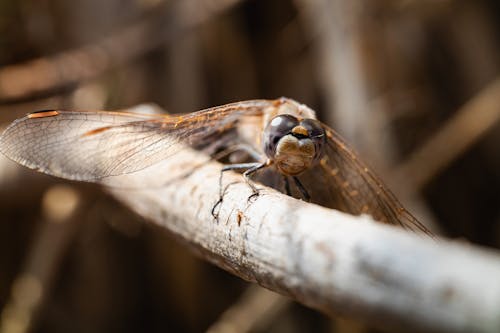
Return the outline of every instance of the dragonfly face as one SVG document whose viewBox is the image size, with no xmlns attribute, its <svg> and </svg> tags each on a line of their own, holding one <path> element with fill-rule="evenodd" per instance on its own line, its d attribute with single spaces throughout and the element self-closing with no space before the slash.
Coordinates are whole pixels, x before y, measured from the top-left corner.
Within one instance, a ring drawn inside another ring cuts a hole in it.
<svg viewBox="0 0 500 333">
<path fill-rule="evenodd" d="M 310 108 L 290 99 L 283 98 L 275 100 L 253 100 L 234 103 L 207 109 L 183 115 L 140 114 L 128 112 L 88 111 L 51 111 L 35 112 L 13 122 L 0 137 L 0 151 L 9 158 L 25 166 L 47 174 L 68 179 L 95 182 L 100 182 L 110 177 L 138 171 L 171 157 L 186 147 L 211 147 L 212 151 L 241 143 L 253 146 L 258 153 L 257 159 L 269 159 L 266 165 L 276 180 L 291 177 L 298 183 L 302 183 L 311 197 L 312 202 L 353 214 L 370 214 L 378 221 L 399 225 L 412 230 L 429 233 L 399 202 L 380 180 L 360 159 L 344 140 L 332 129 L 316 120 L 314 113 Z"/>
<path fill-rule="evenodd" d="M 284 175 L 296 176 L 308 169 L 314 164 L 317 164 L 322 157 L 324 153 L 323 149 L 326 141 L 326 136 L 322 126 L 316 119 L 305 119 L 300 121 L 295 117 L 289 114 L 284 114 L 277 116 L 271 120 L 264 130 L 263 138 L 264 150 L 266 154 L 274 163 L 277 169 Z"/>
</svg>

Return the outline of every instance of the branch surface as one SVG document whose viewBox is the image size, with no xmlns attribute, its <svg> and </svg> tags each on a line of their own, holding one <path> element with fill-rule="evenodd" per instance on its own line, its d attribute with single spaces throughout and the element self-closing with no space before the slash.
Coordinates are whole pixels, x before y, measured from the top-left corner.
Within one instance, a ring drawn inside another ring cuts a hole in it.
<svg viewBox="0 0 500 333">
<path fill-rule="evenodd" d="M 224 173 L 224 184 L 228 186 L 216 220 L 211 212 L 218 199 L 220 163 L 208 161 L 206 156 L 190 150 L 186 150 L 165 161 L 138 173 L 113 178 L 110 191 L 133 210 L 188 244 L 205 259 L 244 279 L 258 284 L 328 314 L 346 316 L 376 327 L 391 331 L 454 332 L 500 332 L 500 253 L 479 248 L 466 243 L 432 239 L 375 222 L 367 216 L 356 217 L 297 200 L 267 188 L 262 189 L 258 198 L 248 201 L 251 191 L 239 174 Z"/>
</svg>

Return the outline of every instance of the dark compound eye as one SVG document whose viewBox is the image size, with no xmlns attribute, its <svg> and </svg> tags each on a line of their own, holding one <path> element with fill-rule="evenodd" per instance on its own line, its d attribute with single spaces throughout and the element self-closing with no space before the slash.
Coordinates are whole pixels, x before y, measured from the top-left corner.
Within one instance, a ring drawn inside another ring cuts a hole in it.
<svg viewBox="0 0 500 333">
<path fill-rule="evenodd" d="M 308 130 L 309 137 L 313 142 L 315 146 L 315 159 L 318 160 L 322 157 L 323 153 L 324 146 L 326 142 L 326 137 L 324 129 L 322 125 L 318 120 L 312 119 L 305 119 L 299 124 Z"/>
<path fill-rule="evenodd" d="M 301 125 L 305 128 L 307 129 L 310 138 L 316 138 L 316 137 L 324 139 L 325 135 L 325 133 L 322 125 L 318 120 L 312 119 L 305 119 L 299 124 Z"/>
<path fill-rule="evenodd" d="M 264 148 L 265 152 L 268 157 L 273 158 L 275 153 L 277 144 L 282 137 L 290 133 L 293 128 L 298 125 L 299 121 L 294 117 L 290 115 L 279 115 L 272 119 L 265 129 L 264 134 Z"/>
</svg>

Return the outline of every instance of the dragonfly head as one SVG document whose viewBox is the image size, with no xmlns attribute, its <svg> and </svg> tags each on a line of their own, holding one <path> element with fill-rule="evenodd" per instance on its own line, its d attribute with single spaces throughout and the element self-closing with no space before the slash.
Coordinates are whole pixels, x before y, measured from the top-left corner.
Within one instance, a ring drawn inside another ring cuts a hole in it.
<svg viewBox="0 0 500 333">
<path fill-rule="evenodd" d="M 326 136 L 323 128 L 320 122 L 314 119 L 304 119 L 300 121 L 294 116 L 287 114 L 282 114 L 273 118 L 266 127 L 263 138 L 264 150 L 268 158 L 272 160 L 280 172 L 287 175 L 298 175 L 309 168 L 321 159 L 326 140 Z"/>
</svg>

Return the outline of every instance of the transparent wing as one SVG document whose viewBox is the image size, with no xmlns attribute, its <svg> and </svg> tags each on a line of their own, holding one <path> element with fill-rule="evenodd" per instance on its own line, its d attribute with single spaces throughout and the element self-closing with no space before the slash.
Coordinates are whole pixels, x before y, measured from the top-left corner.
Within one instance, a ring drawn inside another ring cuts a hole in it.
<svg viewBox="0 0 500 333">
<path fill-rule="evenodd" d="M 401 226 L 407 229 L 431 235 L 433 234 L 403 207 L 392 193 L 374 173 L 360 160 L 356 154 L 336 132 L 324 125 L 327 136 L 327 144 L 325 148 L 325 155 L 320 164 L 304 175 L 304 182 L 311 183 L 320 183 L 322 188 L 314 187 L 311 191 L 312 200 L 323 205 L 356 215 L 363 214 L 368 214 L 378 221 Z"/>
<path fill-rule="evenodd" d="M 45 111 L 33 113 L 15 121 L 8 127 L 0 138 L 0 151 L 13 160 L 25 166 L 52 175 L 73 180 L 96 181 L 103 178 L 141 170 L 173 155 L 186 145 L 179 144 L 198 145 L 214 136 L 233 127 L 241 116 L 257 116 L 272 103 L 263 99 L 230 104 L 179 116 L 150 115 L 121 112 L 89 111 Z"/>
</svg>

